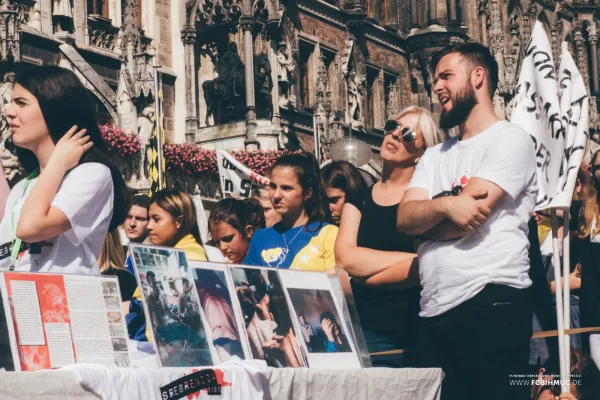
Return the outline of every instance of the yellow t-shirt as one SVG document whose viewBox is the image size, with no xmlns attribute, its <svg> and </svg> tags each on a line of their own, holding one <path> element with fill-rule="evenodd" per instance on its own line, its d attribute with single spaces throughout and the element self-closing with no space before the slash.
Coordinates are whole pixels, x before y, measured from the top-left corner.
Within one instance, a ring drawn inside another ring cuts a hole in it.
<svg viewBox="0 0 600 400">
<path fill-rule="evenodd" d="M 252 237 L 249 249 L 243 263 L 249 265 L 319 271 L 324 271 L 335 266 L 334 246 L 338 231 L 336 226 L 326 223 L 313 222 L 305 226 L 286 229 L 280 223 L 268 228 L 257 231 Z"/>
</svg>

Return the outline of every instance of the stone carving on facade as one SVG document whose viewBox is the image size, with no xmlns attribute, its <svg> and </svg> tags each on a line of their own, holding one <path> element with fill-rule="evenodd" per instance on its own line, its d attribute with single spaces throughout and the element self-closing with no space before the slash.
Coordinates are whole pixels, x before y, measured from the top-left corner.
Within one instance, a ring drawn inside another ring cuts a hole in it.
<svg viewBox="0 0 600 400">
<path fill-rule="evenodd" d="M 15 78 L 15 72 L 8 72 L 4 74 L 4 78 L 2 83 L 0 87 L 0 133 L 2 142 L 4 142 L 4 137 L 8 134 L 9 126 L 9 122 L 6 116 L 6 112 L 11 103 L 12 97 L 12 91 L 14 86 Z"/>
<path fill-rule="evenodd" d="M 17 156 L 8 149 L 7 142 L 9 134 L 9 126 L 10 122 L 6 116 L 6 112 L 11 103 L 12 97 L 12 91 L 14 86 L 15 76 L 15 72 L 8 72 L 4 74 L 4 79 L 0 87 L 0 155 L 2 158 L 2 163 L 3 171 L 9 184 L 12 183 L 20 171 L 20 165 Z"/>
<path fill-rule="evenodd" d="M 149 161 L 151 153 L 150 143 L 155 123 L 153 122 L 155 112 L 154 107 L 149 107 L 144 108 L 141 116 L 138 117 L 138 135 L 141 141 L 141 147 L 139 155 L 139 161 L 138 168 L 136 168 L 136 174 L 138 179 L 145 181 L 149 181 Z"/>
<path fill-rule="evenodd" d="M 194 25 L 194 22 L 198 24 L 200 28 L 215 25 L 223 24 L 238 20 L 242 14 L 242 0 L 229 0 L 225 1 L 221 0 L 188 0 L 187 6 L 191 24 Z"/>
<path fill-rule="evenodd" d="M 560 61 L 560 50 L 562 38 L 562 22 L 560 20 L 551 25 L 550 30 L 550 39 L 553 58 L 556 68 L 558 68 Z"/>
<path fill-rule="evenodd" d="M 499 0 L 488 0 L 489 14 L 489 24 L 490 28 L 488 32 L 489 36 L 489 41 L 491 50 L 494 55 L 501 57 L 503 52 L 504 46 L 504 35 L 501 17 L 500 2 Z"/>
<path fill-rule="evenodd" d="M 217 77 L 211 80 L 207 80 L 202 83 L 202 86 L 207 107 L 206 124 L 208 125 L 210 116 L 213 116 L 215 124 L 224 123 L 243 118 L 245 110 L 245 67 L 239 55 L 236 42 L 231 42 L 228 47 L 220 56 L 217 62 Z"/>
<path fill-rule="evenodd" d="M 341 60 L 342 70 L 342 75 L 347 76 L 349 72 L 350 59 L 351 57 L 354 45 L 354 37 L 350 37 L 346 40 L 345 45 L 343 51 Z"/>
<path fill-rule="evenodd" d="M 0 4 L 5 3 L 6 9 L 16 12 L 18 21 L 22 24 L 26 25 L 30 23 L 33 17 L 34 9 L 35 11 L 36 0 L 13 0 L 11 1 L 7 0 L 2 1 Z"/>
<path fill-rule="evenodd" d="M 88 32 L 90 45 L 107 50 L 111 51 L 115 50 L 119 34 L 119 28 L 113 27 L 112 25 L 112 21 L 104 18 L 88 17 Z"/>
<path fill-rule="evenodd" d="M 325 57 L 321 51 L 318 58 L 318 66 L 316 86 L 316 102 L 323 106 L 324 110 L 327 114 L 330 112 L 332 103 L 332 95 L 331 91 L 329 87 L 328 77 L 328 73 L 327 68 L 325 64 Z"/>
<path fill-rule="evenodd" d="M 580 72 L 585 83 L 588 94 L 590 93 L 589 80 L 587 64 L 587 52 L 585 47 L 585 43 L 582 31 L 582 25 L 575 26 L 573 38 L 575 45 L 575 58 L 577 66 Z"/>
<path fill-rule="evenodd" d="M 273 110 L 271 91 L 273 86 L 271 71 L 272 72 L 270 61 L 269 63 L 268 54 L 258 54 L 253 57 L 254 65 L 254 77 L 255 99 L 257 118 L 271 118 Z"/>
<path fill-rule="evenodd" d="M 290 55 L 287 43 L 283 42 L 278 43 L 277 56 L 277 74 L 279 87 L 280 103 L 281 107 L 288 107 L 290 100 L 290 96 L 291 78 L 295 70 L 295 63 L 293 57 Z"/>
<path fill-rule="evenodd" d="M 52 0 L 52 14 L 54 23 L 54 27 L 56 32 L 67 32 L 71 33 L 74 29 L 73 22 L 73 13 L 71 0 Z"/>
<path fill-rule="evenodd" d="M 31 17 L 29 22 L 28 25 L 34 29 L 38 31 L 42 31 L 42 27 L 41 12 L 39 8 L 33 8 L 31 12 Z"/>
<path fill-rule="evenodd" d="M 0 29 L 0 62 L 13 61 L 17 62 L 20 61 L 20 47 L 21 25 L 18 15 L 18 12 L 12 8 L 2 8 L 0 11 L 0 25 L 3 29 Z"/>
<path fill-rule="evenodd" d="M 401 89 L 399 83 L 389 82 L 387 93 L 387 101 L 386 103 L 387 107 L 386 111 L 388 120 L 396 118 L 399 113 L 401 109 L 399 102 L 400 94 Z"/>
<path fill-rule="evenodd" d="M 362 84 L 361 79 L 355 71 L 351 71 L 348 78 L 348 114 L 349 118 L 353 123 L 361 121 L 362 117 L 361 96 L 362 94 L 360 88 Z"/>
</svg>

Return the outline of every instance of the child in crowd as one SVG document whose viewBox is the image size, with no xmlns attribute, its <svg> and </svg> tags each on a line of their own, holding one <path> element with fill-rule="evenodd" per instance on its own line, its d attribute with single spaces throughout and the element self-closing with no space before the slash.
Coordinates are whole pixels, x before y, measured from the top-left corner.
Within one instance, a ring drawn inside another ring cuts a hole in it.
<svg viewBox="0 0 600 400">
<path fill-rule="evenodd" d="M 263 208 L 265 220 L 266 228 L 268 228 L 272 226 L 281 220 L 281 215 L 275 211 L 270 199 L 269 194 L 269 188 L 258 188 L 253 191 L 253 198 L 259 201 Z"/>
<path fill-rule="evenodd" d="M 150 220 L 148 225 L 149 239 L 152 244 L 159 246 L 171 247 L 184 250 L 187 256 L 188 260 L 197 261 L 206 261 L 207 259 L 203 248 L 197 221 L 196 209 L 190 196 L 183 192 L 166 189 L 155 193 L 152 197 L 149 209 Z"/>
<path fill-rule="evenodd" d="M 119 170 L 112 165 L 106 152 L 87 91 L 72 71 L 57 67 L 38 67 L 23 70 L 17 74 L 11 104 L 5 114 L 10 121 L 10 130 L 19 160 L 29 176 L 13 188 L 7 202 L 4 217 L 0 226 L 0 244 L 11 251 L 1 253 L 0 268 L 8 268 L 20 271 L 91 274 L 100 274 L 98 259 L 106 234 L 120 225 L 125 218 L 127 193 L 124 181 Z"/>
<path fill-rule="evenodd" d="M 324 271 L 335 266 L 334 245 L 338 228 L 329 223 L 330 217 L 325 190 L 320 177 L 318 164 L 313 155 L 308 153 L 298 153 L 280 157 L 272 168 L 269 195 L 274 208 L 283 219 L 270 228 L 259 230 L 253 235 L 244 264 L 280 268 L 305 269 Z"/>
<path fill-rule="evenodd" d="M 116 276 L 118 278 L 120 291 L 123 304 L 123 309 L 127 312 L 133 294 L 137 287 L 137 282 L 133 274 L 126 269 L 125 264 L 125 254 L 122 246 L 118 229 L 115 229 L 108 234 L 106 238 L 101 252 L 98 261 L 102 275 Z"/>
<path fill-rule="evenodd" d="M 196 209 L 190 196 L 183 192 L 165 189 L 156 193 L 152 196 L 149 208 L 150 221 L 148 225 L 149 234 L 148 236 L 151 243 L 158 246 L 172 247 L 184 250 L 189 261 L 207 261 L 201 240 L 196 215 Z M 127 326 L 130 338 L 141 341 L 146 341 L 148 337 L 144 314 L 142 309 L 141 294 L 138 286 L 133 296 L 129 311 L 126 317 Z"/>
<path fill-rule="evenodd" d="M 321 174 L 329 202 L 329 207 L 332 217 L 332 222 L 339 227 L 343 206 L 347 202 L 355 203 L 361 200 L 367 190 L 367 186 L 363 178 L 357 168 L 347 161 L 333 161 L 321 169 Z"/>
<path fill-rule="evenodd" d="M 228 198 L 220 201 L 211 211 L 208 223 L 212 239 L 215 244 L 230 263 L 241 263 L 244 259 L 248 251 L 250 240 L 255 232 L 259 229 L 265 228 L 265 219 L 262 207 L 258 200 L 252 199 L 239 200 L 234 198 Z"/>
</svg>

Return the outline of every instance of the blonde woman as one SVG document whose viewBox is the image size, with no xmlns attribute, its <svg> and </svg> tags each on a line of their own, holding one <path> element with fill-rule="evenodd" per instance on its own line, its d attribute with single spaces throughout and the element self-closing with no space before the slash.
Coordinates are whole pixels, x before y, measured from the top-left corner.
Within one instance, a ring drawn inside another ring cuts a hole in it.
<svg viewBox="0 0 600 400">
<path fill-rule="evenodd" d="M 383 163 L 382 179 L 373 186 L 360 201 L 351 201 L 344 204 L 340 227 L 335 246 L 336 264 L 352 277 L 352 289 L 358 309 L 360 319 L 370 352 L 375 352 L 410 347 L 411 335 L 407 330 L 417 325 L 419 293 L 417 261 L 413 237 L 398 232 L 396 228 L 396 217 L 400 201 L 411 179 L 417 163 L 427 148 L 442 142 L 444 138 L 428 110 L 415 106 L 404 109 L 396 119 L 387 122 L 380 153 Z M 402 356 L 383 359 L 372 359 L 374 366 L 402 367 L 405 363 Z"/>
<path fill-rule="evenodd" d="M 114 229 L 106 237 L 98 259 L 98 262 L 102 275 L 116 276 L 118 279 L 124 313 L 126 314 L 133 294 L 137 286 L 136 278 L 125 268 L 125 256 L 118 229 Z"/>
</svg>

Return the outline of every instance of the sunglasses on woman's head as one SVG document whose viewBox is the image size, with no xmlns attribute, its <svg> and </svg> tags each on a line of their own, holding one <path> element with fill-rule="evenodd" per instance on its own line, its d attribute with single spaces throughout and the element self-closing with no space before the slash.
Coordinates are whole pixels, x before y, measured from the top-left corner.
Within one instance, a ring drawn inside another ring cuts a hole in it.
<svg viewBox="0 0 600 400">
<path fill-rule="evenodd" d="M 401 136 L 402 140 L 406 143 L 410 143 L 416 140 L 416 134 L 415 130 L 411 128 L 405 127 L 399 122 L 395 120 L 388 120 L 384 127 L 385 134 L 388 135 L 392 134 L 400 128 L 401 128 Z"/>
</svg>

